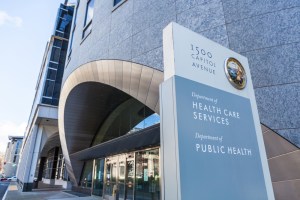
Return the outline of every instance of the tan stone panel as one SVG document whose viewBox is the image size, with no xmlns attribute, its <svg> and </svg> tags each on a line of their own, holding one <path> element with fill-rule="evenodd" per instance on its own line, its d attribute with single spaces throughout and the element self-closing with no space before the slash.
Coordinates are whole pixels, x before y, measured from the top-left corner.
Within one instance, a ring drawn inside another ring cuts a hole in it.
<svg viewBox="0 0 300 200">
<path fill-rule="evenodd" d="M 263 133 L 269 130 L 269 128 L 262 124 L 261 125 L 262 133 Z"/>
<path fill-rule="evenodd" d="M 285 181 L 277 182 L 273 183 L 273 186 L 275 198 L 277 200 L 299 200 L 300 198 L 300 189 L 299 191 L 300 185 L 300 180 L 287 180 L 289 181 Z"/>
<path fill-rule="evenodd" d="M 137 99 L 143 103 L 144 103 L 145 105 L 148 94 L 149 89 L 153 75 L 153 69 L 148 67 L 143 67 L 142 70 L 140 82 L 139 86 Z"/>
<path fill-rule="evenodd" d="M 102 61 L 96 61 L 96 63 L 98 74 L 99 82 L 104 82 L 103 69 L 102 65 Z"/>
<path fill-rule="evenodd" d="M 103 79 L 103 83 L 108 84 L 109 84 L 109 69 L 108 71 L 109 65 L 109 61 L 105 60 L 103 61 L 102 61 L 103 75 L 102 73 Z"/>
<path fill-rule="evenodd" d="M 154 111 L 159 99 L 159 84 L 162 82 L 163 78 L 163 73 L 155 70 L 153 74 L 153 75 L 149 89 L 149 90 L 146 101 L 146 105 Z"/>
<path fill-rule="evenodd" d="M 266 150 L 267 156 L 268 159 L 274 157 L 291 152 L 297 150 L 298 148 L 279 135 L 271 130 L 269 129 L 268 131 L 264 132 L 263 136 Z"/>
<path fill-rule="evenodd" d="M 139 87 L 140 79 L 142 70 L 142 66 L 138 64 L 133 63 L 132 66 L 131 74 L 130 91 L 130 95 L 136 98 L 137 98 L 138 91 Z"/>
<path fill-rule="evenodd" d="M 109 60 L 111 61 L 108 61 L 108 65 L 109 77 L 109 84 L 110 86 L 114 86 L 115 88 L 116 84 L 116 77 L 115 73 L 116 75 L 115 68 L 115 62 L 113 60 Z"/>
<path fill-rule="evenodd" d="M 93 77 L 93 81 L 98 82 L 99 78 L 98 79 L 98 74 L 96 64 L 97 63 L 93 62 L 89 65 L 88 69 L 89 73 L 91 73 Z"/>
<path fill-rule="evenodd" d="M 114 61 L 115 68 L 116 82 L 116 88 L 120 89 L 121 90 L 122 90 L 123 84 L 123 61 L 116 60 L 118 61 Z"/>
<path fill-rule="evenodd" d="M 293 152 L 279 156 L 273 158 L 268 160 L 269 161 L 269 165 L 272 182 L 282 181 L 287 180 L 300 179 L 300 150 L 298 150 Z"/>
<path fill-rule="evenodd" d="M 130 89 L 131 77 L 132 64 L 128 62 L 124 62 L 123 65 L 123 88 L 122 90 L 128 94 L 130 93 Z"/>
</svg>

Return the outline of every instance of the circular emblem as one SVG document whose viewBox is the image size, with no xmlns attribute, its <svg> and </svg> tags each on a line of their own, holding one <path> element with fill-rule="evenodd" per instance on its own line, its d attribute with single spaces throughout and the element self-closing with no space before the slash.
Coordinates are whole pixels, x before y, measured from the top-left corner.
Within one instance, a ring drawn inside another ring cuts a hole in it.
<svg viewBox="0 0 300 200">
<path fill-rule="evenodd" d="M 237 59 L 231 57 L 225 60 L 225 71 L 227 78 L 229 81 L 235 88 L 240 89 L 240 90 L 245 88 L 247 80 L 246 73 L 242 65 Z"/>
</svg>

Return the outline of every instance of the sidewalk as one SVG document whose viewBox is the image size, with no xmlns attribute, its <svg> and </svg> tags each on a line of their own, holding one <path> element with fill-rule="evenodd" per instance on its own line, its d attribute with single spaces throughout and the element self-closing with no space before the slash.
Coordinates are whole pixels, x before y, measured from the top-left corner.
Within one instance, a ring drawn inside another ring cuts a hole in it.
<svg viewBox="0 0 300 200">
<path fill-rule="evenodd" d="M 19 190 L 16 182 L 11 182 L 2 200 L 99 200 L 102 198 L 99 198 L 91 196 L 85 197 L 79 197 L 75 195 L 71 194 L 68 193 L 61 190 L 50 190 L 52 189 L 39 191 L 29 192 L 22 192 Z"/>
</svg>

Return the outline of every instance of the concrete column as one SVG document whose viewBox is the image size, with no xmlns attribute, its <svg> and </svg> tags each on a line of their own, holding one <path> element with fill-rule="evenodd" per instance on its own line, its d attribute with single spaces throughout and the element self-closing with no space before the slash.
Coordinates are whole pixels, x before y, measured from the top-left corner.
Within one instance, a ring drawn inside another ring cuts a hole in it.
<svg viewBox="0 0 300 200">
<path fill-rule="evenodd" d="M 36 168 L 39 154 L 40 150 L 41 140 L 43 132 L 43 130 L 42 126 L 34 125 L 30 134 L 27 138 L 26 143 L 23 148 L 22 155 L 19 166 L 18 175 L 17 175 L 19 182 L 22 186 L 22 191 L 26 192 L 27 191 L 32 191 L 33 186 L 33 182 Z"/>
<path fill-rule="evenodd" d="M 40 159 L 39 168 L 37 180 L 40 181 L 42 180 L 43 171 L 44 169 L 44 165 L 46 161 L 46 157 L 41 157 Z"/>
</svg>

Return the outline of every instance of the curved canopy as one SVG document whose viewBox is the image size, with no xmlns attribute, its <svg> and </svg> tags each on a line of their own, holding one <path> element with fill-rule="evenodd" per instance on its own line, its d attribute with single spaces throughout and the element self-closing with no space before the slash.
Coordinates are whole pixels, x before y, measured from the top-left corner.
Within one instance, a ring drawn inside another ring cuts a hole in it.
<svg viewBox="0 0 300 200">
<path fill-rule="evenodd" d="M 163 72 L 157 70 L 149 67 L 130 62 L 115 60 L 102 60 L 95 61 L 82 65 L 72 72 L 66 80 L 62 88 L 59 106 L 59 131 L 62 148 L 70 178 L 77 186 L 83 163 L 79 161 L 72 160 L 69 155 L 90 147 L 96 134 L 110 114 L 121 104 L 132 98 L 136 99 L 156 113 L 159 113 L 159 85 L 163 80 Z"/>
</svg>

